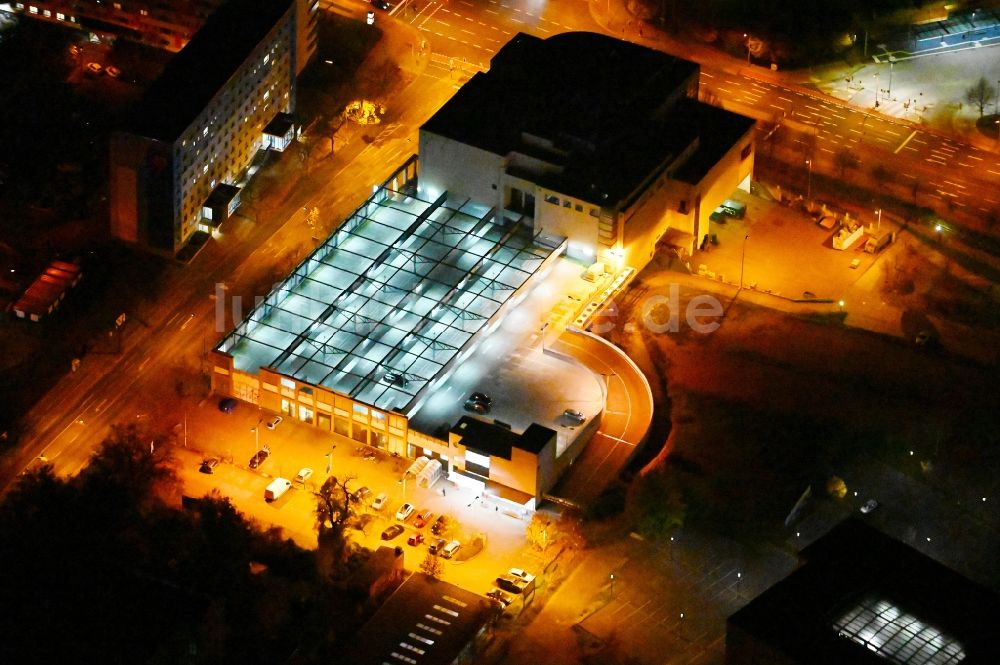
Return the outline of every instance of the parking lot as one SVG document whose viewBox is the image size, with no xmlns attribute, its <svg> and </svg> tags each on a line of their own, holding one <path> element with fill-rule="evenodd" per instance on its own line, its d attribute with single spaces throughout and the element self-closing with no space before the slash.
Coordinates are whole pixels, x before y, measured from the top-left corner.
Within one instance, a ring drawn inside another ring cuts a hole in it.
<svg viewBox="0 0 1000 665">
<path fill-rule="evenodd" d="M 443 579 L 482 594 L 495 585 L 495 578 L 514 565 L 532 572 L 538 565 L 533 555 L 524 548 L 527 520 L 443 479 L 430 488 L 417 487 L 412 477 L 404 486 L 402 475 L 412 461 L 381 454 L 373 459 L 360 452 L 356 442 L 286 419 L 272 431 L 263 426 L 271 415 L 240 404 L 232 414 L 220 413 L 215 399 L 188 410 L 187 447 L 179 439 L 176 451 L 180 478 L 187 496 L 201 496 L 215 489 L 229 498 L 238 509 L 264 526 L 276 525 L 303 547 L 315 548 L 317 543 L 314 493 L 327 478 L 327 453 L 331 453 L 331 476 L 356 478 L 348 487 L 354 490 L 366 485 L 372 492 L 371 498 L 384 491 L 389 497 L 385 508 L 377 512 L 366 506 L 362 511 L 373 516 L 364 532 L 349 528 L 351 541 L 372 549 L 385 545 L 404 547 L 406 568 L 414 571 L 425 557 L 432 538 L 430 521 L 419 531 L 413 525 L 413 515 L 404 524 L 404 533 L 388 542 L 381 540 L 382 530 L 397 521 L 394 514 L 404 501 L 415 505 L 415 512 L 428 509 L 435 517 L 444 514 L 455 519 L 456 526 L 446 536 L 469 544 L 478 535 L 485 536 L 485 548 L 471 559 L 463 560 L 468 552 L 459 551 L 453 559 L 444 561 Z M 297 484 L 274 502 L 265 501 L 264 490 L 275 477 L 293 479 L 302 467 L 313 468 L 313 474 L 304 487 Z M 259 446 L 267 445 L 272 452 L 256 471 L 248 468 L 248 462 L 255 453 L 257 434 L 251 431 L 262 417 Z M 221 459 L 211 475 L 198 472 L 205 456 L 216 456 Z M 421 532 L 425 541 L 415 547 L 407 544 L 408 535 Z"/>
</svg>

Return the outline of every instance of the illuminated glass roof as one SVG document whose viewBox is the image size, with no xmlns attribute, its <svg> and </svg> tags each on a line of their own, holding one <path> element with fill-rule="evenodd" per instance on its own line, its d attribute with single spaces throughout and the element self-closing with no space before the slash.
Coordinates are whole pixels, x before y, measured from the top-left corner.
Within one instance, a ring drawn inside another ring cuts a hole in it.
<svg viewBox="0 0 1000 665">
<path fill-rule="evenodd" d="M 478 203 L 448 201 L 446 193 L 432 202 L 381 187 L 226 337 L 216 348 L 233 356 L 236 369 L 253 373 L 263 366 L 310 384 L 323 386 L 379 408 L 405 410 L 415 397 L 533 274 L 553 250 L 536 245 L 523 227 L 494 225 L 492 210 Z"/>
<path fill-rule="evenodd" d="M 924 623 L 886 600 L 869 597 L 836 620 L 834 626 L 840 636 L 850 639 L 891 662 L 903 665 L 949 665 L 962 662 L 966 656 L 962 644 L 931 626 Z"/>
</svg>

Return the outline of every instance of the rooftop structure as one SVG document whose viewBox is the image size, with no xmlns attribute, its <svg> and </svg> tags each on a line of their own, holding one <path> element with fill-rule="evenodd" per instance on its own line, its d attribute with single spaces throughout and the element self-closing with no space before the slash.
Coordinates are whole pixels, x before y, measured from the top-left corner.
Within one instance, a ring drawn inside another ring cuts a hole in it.
<svg viewBox="0 0 1000 665">
<path fill-rule="evenodd" d="M 492 606 L 488 599 L 446 582 L 429 578 L 422 574 L 413 574 L 398 588 L 361 629 L 352 641 L 355 646 L 344 662 L 353 665 L 381 665 L 388 663 L 403 665 L 450 665 L 474 654 L 476 650 L 476 639 L 485 625 Z"/>
<path fill-rule="evenodd" d="M 443 193 L 433 202 L 381 188 L 254 310 L 217 348 L 233 357 L 234 369 L 251 372 L 262 366 L 311 385 L 324 387 L 380 409 L 410 414 L 420 406 L 418 399 L 510 298 L 552 254 L 552 249 L 535 244 L 521 229 L 497 226 L 490 209 L 469 201 L 450 201 Z"/>
<path fill-rule="evenodd" d="M 726 662 L 741 665 L 806 665 L 981 665 L 1000 663 L 1000 643 L 996 638 L 996 627 L 1000 622 L 1000 598 L 935 561 L 859 521 L 850 518 L 801 552 L 805 564 L 728 619 Z"/>
<path fill-rule="evenodd" d="M 677 245 L 691 249 L 707 232 L 710 212 L 738 187 L 748 188 L 753 166 L 753 120 L 698 101 L 699 69 L 697 64 L 606 35 L 571 31 L 543 39 L 519 33 L 492 58 L 489 72 L 477 74 L 419 129 L 423 185 L 496 205 L 506 218 L 568 241 L 568 255 L 584 260 L 598 260 L 619 270 L 627 264 L 639 271 L 651 258 L 656 244 L 669 229 L 684 237 Z"/>
</svg>

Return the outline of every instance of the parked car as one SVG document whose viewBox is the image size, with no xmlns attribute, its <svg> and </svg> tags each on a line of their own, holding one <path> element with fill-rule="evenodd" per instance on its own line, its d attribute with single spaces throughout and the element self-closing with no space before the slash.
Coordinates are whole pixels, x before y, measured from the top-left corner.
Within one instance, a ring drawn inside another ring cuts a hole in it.
<svg viewBox="0 0 1000 665">
<path fill-rule="evenodd" d="M 379 511 L 385 508 L 388 500 L 388 495 L 385 493 L 379 493 L 375 498 L 371 506 L 373 510 Z"/>
<path fill-rule="evenodd" d="M 230 397 L 228 398 L 222 398 L 219 402 L 218 406 L 219 410 L 225 413 L 230 414 L 235 410 L 238 404 L 238 400 L 234 398 Z"/>
<path fill-rule="evenodd" d="M 402 522 L 404 522 L 413 514 L 414 510 L 414 506 L 409 503 L 403 503 L 396 513 L 396 519 Z"/>
<path fill-rule="evenodd" d="M 440 556 L 445 559 L 451 559 L 457 552 L 461 548 L 461 543 L 457 540 L 451 540 L 440 552 Z"/>
<path fill-rule="evenodd" d="M 251 458 L 248 464 L 250 469 L 256 469 L 265 462 L 269 455 L 269 448 L 265 445 Z"/>
<path fill-rule="evenodd" d="M 392 524 L 381 533 L 381 539 L 387 541 L 393 540 L 405 531 L 405 528 L 399 524 Z"/>
<path fill-rule="evenodd" d="M 879 505 L 876 499 L 870 499 L 861 506 L 860 511 L 861 513 L 866 514 L 870 513 L 879 507 Z"/>
<path fill-rule="evenodd" d="M 299 470 L 294 480 L 298 483 L 303 484 L 313 475 L 313 470 L 307 467 Z"/>
<path fill-rule="evenodd" d="M 510 605 L 513 600 L 512 596 L 493 586 L 485 595 L 498 603 L 501 607 L 505 608 Z"/>
<path fill-rule="evenodd" d="M 387 0 L 372 0 L 372 5 L 381 10 L 386 11 L 390 10 L 392 6 Z"/>
<path fill-rule="evenodd" d="M 108 66 L 105 71 L 109 77 L 115 78 L 119 78 L 121 74 L 121 70 L 115 66 Z"/>
<path fill-rule="evenodd" d="M 354 492 L 354 497 L 355 501 L 359 503 L 363 503 L 369 499 L 372 496 L 372 492 L 367 486 L 363 486 Z"/>
<path fill-rule="evenodd" d="M 204 459 L 198 471 L 205 474 L 211 474 L 214 472 L 214 468 L 219 464 L 220 460 L 214 457 L 210 457 Z"/>
<path fill-rule="evenodd" d="M 373 11 L 369 11 L 367 12 L 366 21 L 367 25 L 373 25 L 375 22 L 375 12 Z"/>
<path fill-rule="evenodd" d="M 97 75 L 102 74 L 103 68 L 101 64 L 97 62 L 90 62 L 86 64 L 86 69 L 88 74 Z"/>
<path fill-rule="evenodd" d="M 487 394 L 480 392 L 473 392 L 468 399 L 474 401 L 481 402 L 485 404 L 489 407 L 491 407 L 493 402 L 492 398 Z"/>
<path fill-rule="evenodd" d="M 428 549 L 429 553 L 434 554 L 438 554 L 442 551 L 446 544 L 446 541 L 442 538 L 434 538 L 430 543 Z"/>
<path fill-rule="evenodd" d="M 563 416 L 568 420 L 576 424 L 581 424 L 587 419 L 580 411 L 573 409 L 567 409 L 563 412 Z"/>
<path fill-rule="evenodd" d="M 280 416 L 275 416 L 269 420 L 266 425 L 268 429 L 274 430 L 282 421 L 284 419 Z"/>
<path fill-rule="evenodd" d="M 496 577 L 496 582 L 498 587 L 503 590 L 515 594 L 520 594 L 528 584 L 523 579 L 507 574 Z"/>
<path fill-rule="evenodd" d="M 284 478 L 276 478 L 265 488 L 264 497 L 267 502 L 271 502 L 276 500 L 282 496 L 292 485 L 291 481 Z"/>
<path fill-rule="evenodd" d="M 467 411 L 480 414 L 485 414 L 489 413 L 490 409 L 489 405 L 488 405 L 483 402 L 476 401 L 470 399 L 465 401 L 463 408 Z"/>
<path fill-rule="evenodd" d="M 424 535 L 418 532 L 410 535 L 407 540 L 407 544 L 413 546 L 419 545 L 420 543 L 424 542 Z"/>
<path fill-rule="evenodd" d="M 448 519 L 447 515 L 441 514 L 431 526 L 431 531 L 433 535 L 438 535 L 446 528 Z"/>
<path fill-rule="evenodd" d="M 424 509 L 418 512 L 414 520 L 413 526 L 417 528 L 422 528 L 433 518 L 433 513 L 429 510 Z"/>
<path fill-rule="evenodd" d="M 535 575 L 531 574 L 524 570 L 519 568 L 511 568 L 507 571 L 509 575 L 516 577 L 522 580 L 527 583 L 535 579 Z"/>
</svg>

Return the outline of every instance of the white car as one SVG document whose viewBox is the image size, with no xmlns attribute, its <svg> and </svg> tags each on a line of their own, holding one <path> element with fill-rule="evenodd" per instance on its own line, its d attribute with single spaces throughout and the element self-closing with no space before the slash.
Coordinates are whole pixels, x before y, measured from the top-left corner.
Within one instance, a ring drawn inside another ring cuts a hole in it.
<svg viewBox="0 0 1000 665">
<path fill-rule="evenodd" d="M 368 11 L 366 21 L 367 25 L 373 25 L 375 22 L 375 12 L 373 11 Z"/>
<path fill-rule="evenodd" d="M 445 559 L 451 559 L 454 555 L 461 547 L 461 543 L 457 540 L 453 540 L 446 545 L 440 552 L 440 556 Z"/>
<path fill-rule="evenodd" d="M 275 416 L 268 421 L 267 425 L 266 425 L 268 429 L 274 430 L 283 420 L 281 416 Z"/>
<path fill-rule="evenodd" d="M 299 470 L 298 474 L 295 477 L 295 482 L 303 484 L 313 475 L 313 470 L 307 467 Z"/>
<path fill-rule="evenodd" d="M 388 495 L 385 493 L 379 493 L 375 498 L 371 506 L 373 510 L 378 511 L 382 510 L 386 506 L 388 499 Z"/>
<path fill-rule="evenodd" d="M 413 514 L 414 510 L 414 506 L 409 503 L 404 503 L 399 509 L 396 514 L 396 519 L 400 521 L 405 521 Z"/>
<path fill-rule="evenodd" d="M 576 424 L 580 424 L 584 422 L 586 418 L 580 411 L 572 409 L 567 409 L 563 412 L 563 416 L 568 420 Z"/>
<path fill-rule="evenodd" d="M 519 578 L 525 581 L 525 582 L 529 582 L 535 579 L 535 575 L 533 575 L 519 568 L 510 568 L 508 572 L 509 575 Z"/>
<path fill-rule="evenodd" d="M 870 499 L 861 506 L 860 511 L 861 513 L 866 514 L 870 513 L 876 509 L 879 505 L 876 499 Z"/>
</svg>

